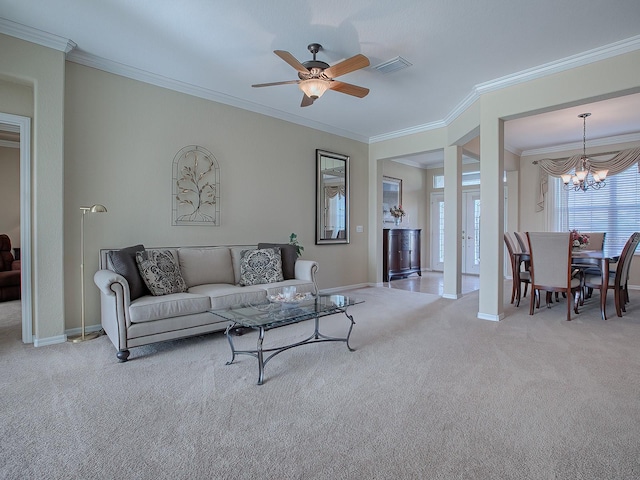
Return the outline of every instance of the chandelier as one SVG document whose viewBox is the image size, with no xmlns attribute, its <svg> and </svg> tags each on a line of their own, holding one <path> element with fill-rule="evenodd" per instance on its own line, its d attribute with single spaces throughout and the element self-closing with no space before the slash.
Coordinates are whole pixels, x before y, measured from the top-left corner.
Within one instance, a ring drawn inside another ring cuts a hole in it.
<svg viewBox="0 0 640 480">
<path fill-rule="evenodd" d="M 561 175 L 565 189 L 577 191 L 580 190 L 585 191 L 590 188 L 595 189 L 603 188 L 606 184 L 605 180 L 609 169 L 604 169 L 592 172 L 590 163 L 586 153 L 586 118 L 592 113 L 584 113 L 577 116 L 583 119 L 583 153 L 580 159 L 581 166 L 576 168 L 573 174 L 569 173 Z"/>
</svg>

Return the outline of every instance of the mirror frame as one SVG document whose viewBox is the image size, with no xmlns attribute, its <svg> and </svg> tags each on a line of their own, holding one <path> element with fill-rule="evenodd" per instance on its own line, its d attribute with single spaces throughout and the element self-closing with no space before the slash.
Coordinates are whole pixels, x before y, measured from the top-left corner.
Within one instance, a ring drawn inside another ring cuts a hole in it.
<svg viewBox="0 0 640 480">
<path fill-rule="evenodd" d="M 385 208 L 386 205 L 384 201 L 384 188 L 385 184 L 389 185 L 392 188 L 396 188 L 397 198 L 387 207 L 389 208 L 402 204 L 402 179 L 397 178 L 388 176 L 383 176 L 383 205 L 382 203 L 383 211 L 383 224 L 394 224 L 394 219 L 391 215 L 389 210 Z"/>
<path fill-rule="evenodd" d="M 316 245 L 329 244 L 346 244 L 350 243 L 350 207 L 349 203 L 350 191 L 350 157 L 348 156 L 323 150 L 317 149 L 316 152 Z M 322 219 L 324 211 L 324 205 L 325 201 L 323 184 L 322 163 L 324 158 L 328 158 L 345 162 L 345 234 L 344 238 L 324 238 L 324 231 Z"/>
</svg>

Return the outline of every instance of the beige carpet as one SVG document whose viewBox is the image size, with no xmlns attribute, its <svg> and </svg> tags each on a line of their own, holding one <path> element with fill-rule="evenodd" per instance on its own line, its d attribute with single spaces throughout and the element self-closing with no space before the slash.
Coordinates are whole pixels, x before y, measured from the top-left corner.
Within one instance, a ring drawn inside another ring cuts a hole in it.
<svg viewBox="0 0 640 480">
<path fill-rule="evenodd" d="M 228 367 L 229 346 L 221 333 L 133 349 L 130 362 L 118 364 L 114 349 L 106 336 L 80 345 L 66 344 L 37 348 L 20 343 L 19 303 L 16 311 L 0 307 L 1 409 L 0 418 L 0 478 L 15 479 L 210 479 L 623 479 L 640 478 L 640 294 L 634 293 L 625 318 L 612 317 L 607 322 L 600 320 L 595 297 L 572 322 L 566 322 L 564 303 L 528 316 L 528 298 L 520 308 L 506 306 L 507 317 L 501 322 L 477 321 L 477 293 L 452 301 L 425 294 L 382 288 L 365 288 L 353 293 L 367 302 L 350 309 L 356 320 L 351 342 L 355 353 L 339 343 L 308 345 L 282 353 L 267 364 L 265 385 L 257 386 L 257 366 L 254 358 L 242 356 Z M 267 342 L 301 339 L 313 325 L 307 322 L 267 332 Z M 327 332 L 346 332 L 348 321 L 340 315 L 324 319 Z M 254 332 L 235 339 L 241 344 L 255 345 Z"/>
</svg>

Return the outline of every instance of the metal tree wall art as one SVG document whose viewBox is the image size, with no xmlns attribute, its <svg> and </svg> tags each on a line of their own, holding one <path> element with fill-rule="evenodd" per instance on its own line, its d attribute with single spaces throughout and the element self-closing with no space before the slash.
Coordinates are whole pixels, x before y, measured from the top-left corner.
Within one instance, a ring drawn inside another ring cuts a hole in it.
<svg viewBox="0 0 640 480">
<path fill-rule="evenodd" d="M 172 216 L 172 225 L 201 225 L 216 226 L 220 225 L 220 178 L 218 162 L 211 152 L 200 146 L 191 145 L 183 148 L 175 155 L 173 162 Z"/>
</svg>

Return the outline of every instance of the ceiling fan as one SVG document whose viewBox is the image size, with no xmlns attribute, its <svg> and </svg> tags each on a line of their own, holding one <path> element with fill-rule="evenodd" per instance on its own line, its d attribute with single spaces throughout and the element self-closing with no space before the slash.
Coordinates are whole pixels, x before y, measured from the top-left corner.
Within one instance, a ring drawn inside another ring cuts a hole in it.
<svg viewBox="0 0 640 480">
<path fill-rule="evenodd" d="M 337 77 L 368 66 L 370 63 L 367 57 L 361 54 L 356 55 L 336 64 L 331 66 L 324 62 L 316 59 L 316 55 L 323 47 L 317 43 L 311 43 L 307 48 L 314 55 L 312 60 L 301 63 L 289 52 L 275 49 L 274 53 L 298 71 L 298 80 L 259 84 L 252 85 L 252 87 L 262 87 L 289 84 L 298 84 L 300 89 L 304 92 L 301 107 L 309 106 L 328 89 L 334 90 L 338 92 L 362 98 L 369 94 L 369 89 L 354 85 L 334 80 Z"/>
</svg>

